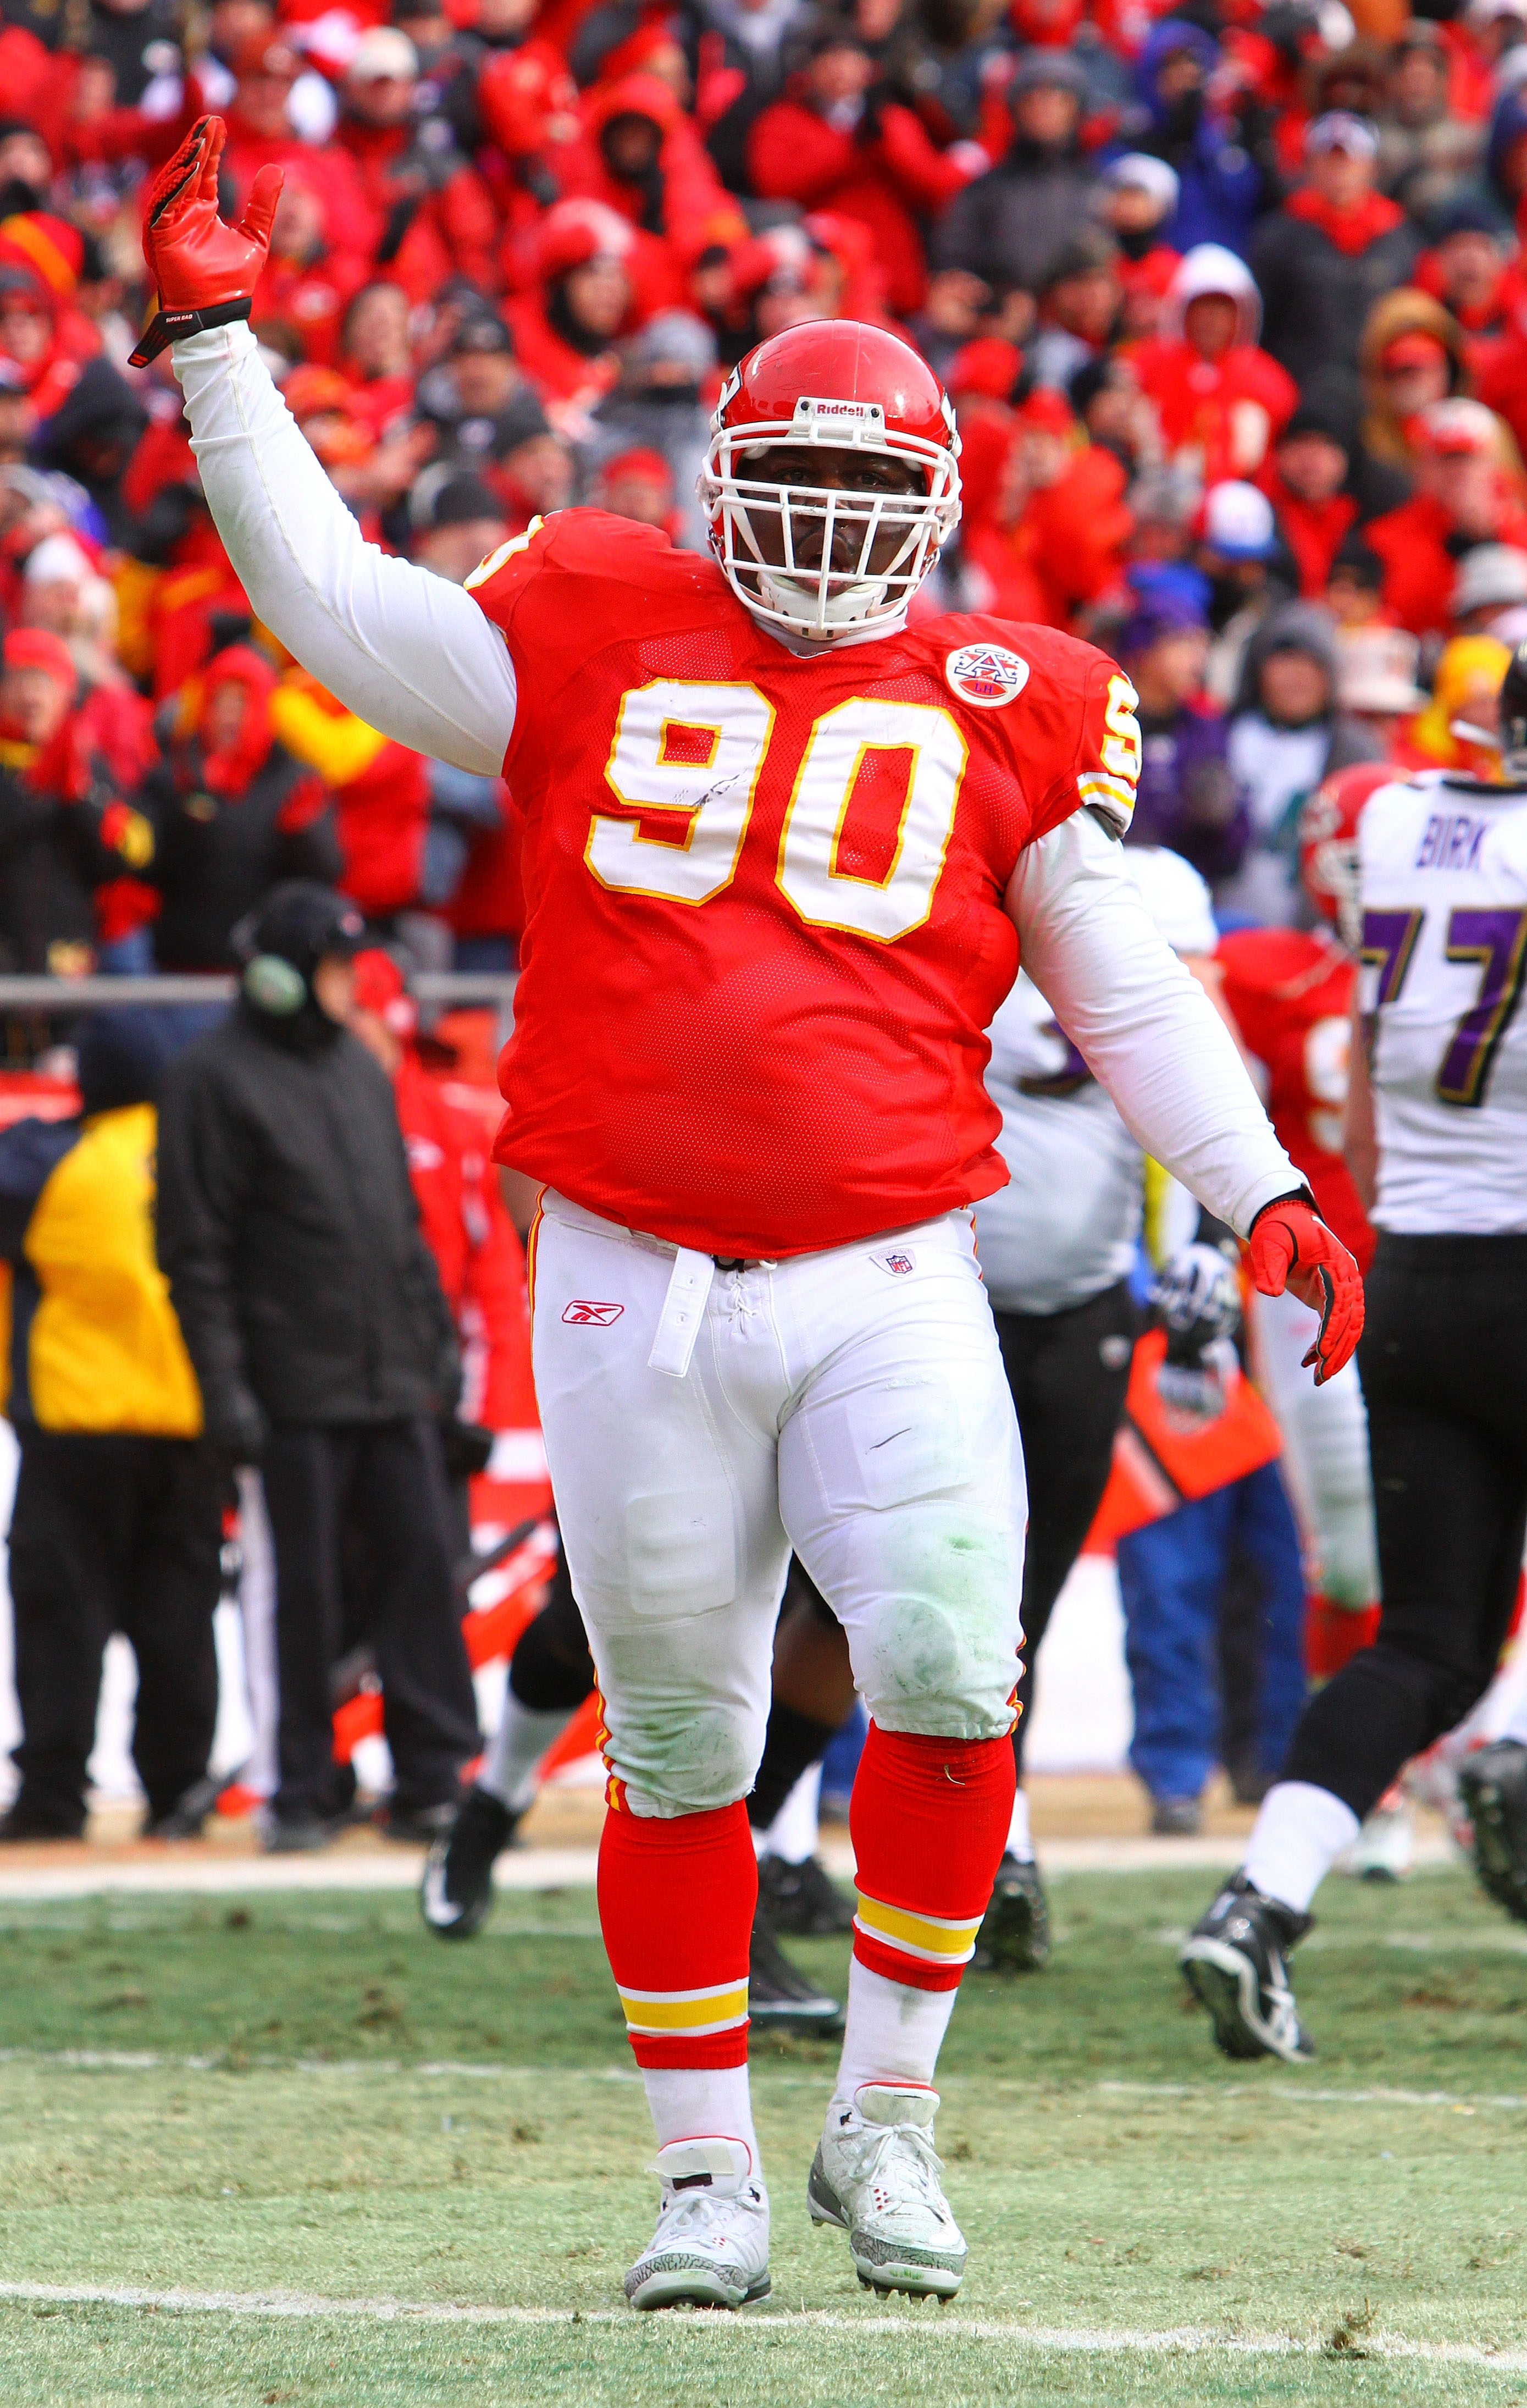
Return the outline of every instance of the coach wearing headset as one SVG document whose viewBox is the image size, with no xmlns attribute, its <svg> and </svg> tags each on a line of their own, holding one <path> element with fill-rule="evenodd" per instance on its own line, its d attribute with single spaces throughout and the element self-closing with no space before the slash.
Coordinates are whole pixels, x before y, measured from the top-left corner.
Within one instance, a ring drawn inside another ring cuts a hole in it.
<svg viewBox="0 0 1527 2408">
<path fill-rule="evenodd" d="M 178 1057 L 165 1078 L 159 1129 L 159 1254 L 203 1393 L 207 1437 L 229 1463 L 260 1467 L 276 1555 L 280 1779 L 266 1834 L 274 1850 L 319 1847 L 340 1827 L 353 1781 L 332 1761 L 330 1671 L 344 1650 L 364 1635 L 376 1653 L 397 1783 L 388 1826 L 396 1836 L 423 1836 L 455 1806 L 458 1769 L 479 1746 L 469 1670 L 452 1598 L 437 1418 L 455 1407 L 461 1369 L 450 1314 L 420 1228 L 390 1082 L 344 1022 L 364 923 L 347 898 L 311 881 L 281 883 L 234 933 L 243 976 L 235 1008 Z M 341 1560 L 341 1531 L 363 1533 L 367 1557 L 360 1581 Z M 367 1598 L 364 1632 L 345 1627 L 344 1594 Z"/>
</svg>

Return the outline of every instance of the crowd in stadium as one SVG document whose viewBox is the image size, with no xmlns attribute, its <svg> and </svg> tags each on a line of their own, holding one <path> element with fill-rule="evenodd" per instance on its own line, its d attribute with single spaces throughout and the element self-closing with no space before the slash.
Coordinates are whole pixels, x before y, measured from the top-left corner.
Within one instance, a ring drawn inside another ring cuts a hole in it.
<svg viewBox="0 0 1527 2408">
<path fill-rule="evenodd" d="M 1482 768 L 1502 674 L 1527 624 L 1527 301 L 1516 226 L 1527 176 L 1527 0 L 1438 0 L 1411 19 L 1398 0 L 1191 0 L 1168 11 L 1127 0 L 863 0 L 815 8 L 806 0 L 219 0 L 207 11 L 163 0 L 10 0 L 0 38 L 7 111 L 0 136 L 0 972 L 214 971 L 281 947 L 249 934 L 275 889 L 336 889 L 365 940 L 425 969 L 512 970 L 523 909 L 514 798 L 506 783 L 410 752 L 342 707 L 256 619 L 211 519 L 168 351 L 141 371 L 128 362 L 148 310 L 141 229 L 150 179 L 207 109 L 226 118 L 222 214 L 235 221 L 263 165 L 286 171 L 251 327 L 292 414 L 366 537 L 454 582 L 546 514 L 583 501 L 705 550 L 694 483 L 725 375 L 760 340 L 808 321 L 852 318 L 905 335 L 943 380 L 960 423 L 963 523 L 912 603 L 912 623 L 963 609 L 1081 634 L 1114 655 L 1138 693 L 1144 759 L 1130 843 L 1172 850 L 1206 882 L 1215 921 L 1172 942 L 1212 967 L 1255 1056 L 1256 982 L 1233 953 L 1237 930 L 1308 930 L 1337 898 L 1308 881 L 1309 797 L 1358 764 Z M 1260 1796 L 1299 1713 L 1306 1666 L 1331 1671 L 1371 1624 L 1371 1559 L 1306 1619 L 1297 1531 L 1271 1464 L 1277 1435 L 1234 1483 L 1241 1522 L 1204 1537 L 1216 1581 L 1250 1555 L 1262 1714 L 1240 1714 L 1237 1786 Z M 1163 1829 L 1191 1829 L 1220 1731 L 1181 1570 L 1120 1568 L 1160 1608 L 1131 1619 L 1141 1770 Z M 189 1726 L 150 1786 L 151 1820 L 170 1816 L 209 1740 L 212 1672 L 178 1658 L 169 1719 Z M 397 1374 L 396 1415 L 452 1411 L 460 1376 L 449 1329 Z M 421 1574 L 464 1758 L 472 1705 L 448 1622 L 444 1544 Z M 97 1044 L 83 1066 L 124 1111 L 158 1096 L 160 1071 Z M 230 1462 L 268 1449 L 268 1399 L 208 1398 Z M 177 1228 L 217 1185 L 181 1090 Z M 59 1151 L 12 1180 L 13 1255 Z M 1371 1241 L 1350 1183 L 1326 1209 L 1363 1259 Z M 198 1500 L 204 1546 L 192 1586 L 215 1591 L 216 1501 Z M 33 1011 L 7 1018 L 13 1062 L 56 1035 Z M 80 1769 L 91 1700 L 62 1666 L 61 1685 Z M 377 953 L 371 1018 L 380 1028 L 402 982 Z M 284 942 L 308 971 L 322 950 L 306 927 Z M 308 1681 L 321 1759 L 324 1665 Z M 77 1779 L 57 1828 L 79 1827 Z"/>
</svg>

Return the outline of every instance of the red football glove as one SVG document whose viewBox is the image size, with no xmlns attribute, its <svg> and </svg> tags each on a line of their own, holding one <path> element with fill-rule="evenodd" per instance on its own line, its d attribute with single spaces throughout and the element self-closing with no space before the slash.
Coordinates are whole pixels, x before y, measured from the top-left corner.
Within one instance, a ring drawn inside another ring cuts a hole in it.
<svg viewBox="0 0 1527 2408">
<path fill-rule="evenodd" d="M 1321 1315 L 1317 1338 L 1303 1361 L 1306 1368 L 1315 1367 L 1315 1385 L 1323 1384 L 1345 1366 L 1354 1353 L 1363 1325 L 1364 1306 L 1361 1274 L 1353 1257 L 1318 1215 L 1306 1197 L 1292 1196 L 1270 1202 L 1256 1214 L 1248 1241 L 1254 1285 L 1263 1295 L 1277 1295 L 1288 1289 Z"/>
<path fill-rule="evenodd" d="M 250 317 L 255 287 L 264 265 L 284 171 L 269 164 L 257 172 L 244 216 L 237 226 L 228 226 L 218 217 L 218 169 L 227 132 L 221 117 L 203 117 L 160 172 L 150 193 L 144 236 L 145 258 L 155 284 L 159 308 L 131 357 L 133 366 L 144 366 L 176 339 Z"/>
</svg>

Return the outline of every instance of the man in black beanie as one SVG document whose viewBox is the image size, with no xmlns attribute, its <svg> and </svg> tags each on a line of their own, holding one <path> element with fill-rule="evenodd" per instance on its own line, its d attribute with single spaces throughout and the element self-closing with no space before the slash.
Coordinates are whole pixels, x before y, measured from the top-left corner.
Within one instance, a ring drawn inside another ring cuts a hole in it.
<svg viewBox="0 0 1527 2408">
<path fill-rule="evenodd" d="M 389 1082 L 344 1023 L 364 924 L 355 907 L 331 889 L 298 880 L 277 887 L 234 935 L 243 966 L 239 998 L 226 1019 L 189 1047 L 167 1073 L 161 1113 L 159 1252 L 203 1391 L 208 1438 L 229 1464 L 260 1468 L 276 1555 L 279 1774 L 266 1841 L 277 1851 L 321 1846 L 341 1827 L 354 1778 L 332 1760 L 330 1675 L 339 1656 L 363 1637 L 375 1650 L 396 1780 L 388 1827 L 394 1836 L 427 1836 L 454 1811 L 459 1766 L 478 1750 L 473 1688 L 452 1595 L 437 1417 L 454 1410 L 461 1378 L 453 1327 L 419 1223 Z M 341 1578 L 341 1531 L 361 1530 L 367 1558 L 360 1580 Z M 365 1598 L 364 1630 L 346 1627 L 345 1594 Z"/>
</svg>

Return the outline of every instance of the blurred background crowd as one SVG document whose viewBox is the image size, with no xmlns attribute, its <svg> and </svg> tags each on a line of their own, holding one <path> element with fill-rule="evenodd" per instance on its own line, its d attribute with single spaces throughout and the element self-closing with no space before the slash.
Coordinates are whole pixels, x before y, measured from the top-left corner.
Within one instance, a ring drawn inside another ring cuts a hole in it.
<svg viewBox="0 0 1527 2408">
<path fill-rule="evenodd" d="M 1145 756 L 1134 839 L 1180 853 L 1208 882 L 1219 933 L 1313 924 L 1299 876 L 1299 814 L 1323 779 L 1353 764 L 1477 767 L 1510 647 L 1527 632 L 1527 302 L 1518 228 L 1527 206 L 1527 0 L 3 0 L 0 86 L 0 975 L 220 971 L 249 962 L 271 896 L 324 889 L 355 924 L 335 958 L 369 949 L 371 1049 L 421 1125 L 407 1130 L 416 1190 L 434 1158 L 457 1164 L 436 1268 L 459 1324 L 468 1265 L 494 1231 L 495 1311 L 522 1313 L 518 1253 L 474 1133 L 423 1126 L 454 1054 L 414 1025 L 397 969 L 512 973 L 522 910 L 512 795 L 389 741 L 345 711 L 254 620 L 205 506 L 168 355 L 140 374 L 127 361 L 147 308 L 139 236 L 147 184 L 199 113 L 226 117 L 225 215 L 269 161 L 286 179 L 251 323 L 295 417 L 367 536 L 454 581 L 537 514 L 587 501 L 703 548 L 693 484 L 723 374 L 755 342 L 802 320 L 852 316 L 905 334 L 946 380 L 963 435 L 963 523 L 913 610 L 978 610 L 1074 630 L 1115 654 L 1138 689 Z M 460 1418 L 461 1366 L 433 1302 L 395 1384 L 314 1407 L 315 1426 Z M 73 1021 L 32 1001 L 0 1005 L 7 1070 L 58 1075 L 74 1109 Z M 268 1403 L 232 1378 L 205 1403 L 226 1464 L 269 1456 Z M 470 1751 L 465 1665 L 455 1656 L 435 1680 L 435 1768 L 408 1811 L 444 1803 L 439 1764 Z M 86 1062 L 101 1111 L 152 1109 L 162 1068 L 108 1043 Z M 36 1149 L 0 1177 L 12 1262 L 64 1156 Z M 144 1784 L 162 1820 L 206 1754 L 207 1664 L 192 1708 L 178 1641 L 172 1673 L 199 1736 Z M 387 1472 L 334 1458 L 289 1506 L 311 1526 Z M 169 1348 L 160 1417 L 110 1426 L 186 1443 L 198 1412 Z M 217 1184 L 181 1089 L 181 1233 Z M 451 1559 L 438 1549 L 421 1573 L 441 1648 Z M 12 1419 L 30 1345 L 12 1312 Z M 280 1041 L 293 1078 L 318 1075 L 290 1028 Z M 289 958 L 318 961 L 307 924 L 283 938 Z M 188 1578 L 198 1599 L 216 1580 L 216 1545 Z M 217 1349 L 187 1329 L 204 1389 Z M 331 1810 L 309 1784 L 291 1814 Z"/>
</svg>

